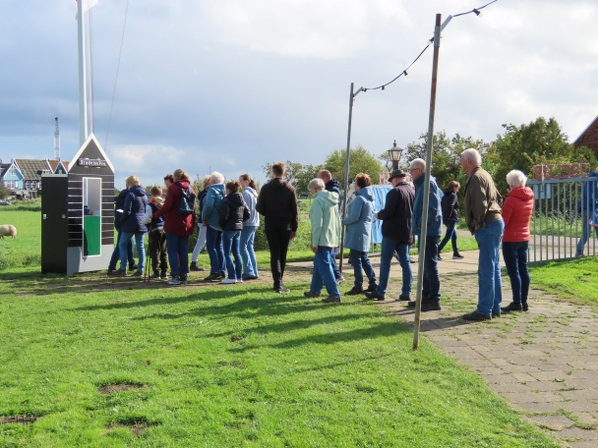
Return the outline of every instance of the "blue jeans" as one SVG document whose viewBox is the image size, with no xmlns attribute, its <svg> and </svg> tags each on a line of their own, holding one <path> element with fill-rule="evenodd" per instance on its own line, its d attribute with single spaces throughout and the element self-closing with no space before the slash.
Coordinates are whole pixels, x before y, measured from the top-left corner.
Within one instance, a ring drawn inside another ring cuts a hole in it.
<svg viewBox="0 0 598 448">
<path fill-rule="evenodd" d="M 455 255 L 459 253 L 457 245 L 457 233 L 456 228 L 457 220 L 453 219 L 450 219 L 445 223 L 446 227 L 446 233 L 443 239 L 438 246 L 438 254 L 444 248 L 450 239 L 452 243 L 453 253 Z"/>
<path fill-rule="evenodd" d="M 486 316 L 490 316 L 492 312 L 500 314 L 501 310 L 500 306 L 502 301 L 502 286 L 500 262 L 500 245 L 504 229 L 504 220 L 499 220 L 487 222 L 485 226 L 475 231 L 474 235 L 479 247 L 478 280 L 479 280 L 479 294 L 477 312 Z"/>
<path fill-rule="evenodd" d="M 211 268 L 210 269 L 210 274 L 225 274 L 225 264 L 224 253 L 222 245 L 222 231 L 217 230 L 208 225 L 207 228 L 206 242 L 208 255 L 209 255 Z"/>
<path fill-rule="evenodd" d="M 136 247 L 139 259 L 137 266 L 137 272 L 143 272 L 145 264 L 145 254 L 144 239 L 145 233 L 141 232 L 121 232 L 121 237 L 119 243 L 120 261 L 121 259 L 120 268 L 121 271 L 126 271 L 128 258 L 127 245 L 131 243 L 133 236 L 135 236 Z"/>
<path fill-rule="evenodd" d="M 582 227 L 582 235 L 577 245 L 576 252 L 576 256 L 579 256 L 583 255 L 585 245 L 589 238 L 590 228 L 591 227 L 588 223 L 592 210 L 582 209 L 581 219 Z M 598 239 L 598 227 L 594 227 L 596 235 Z"/>
<path fill-rule="evenodd" d="M 354 270 L 354 286 L 358 288 L 362 287 L 364 279 L 363 274 L 364 271 L 369 281 L 369 285 L 376 285 L 376 276 L 374 270 L 368 257 L 368 253 L 352 249 L 350 249 L 349 258 Z"/>
<path fill-rule="evenodd" d="M 166 236 L 166 243 L 171 275 L 187 274 L 189 272 L 188 263 L 188 254 L 187 247 L 189 236 L 179 236 L 165 232 Z"/>
<path fill-rule="evenodd" d="M 255 252 L 254 249 L 254 238 L 258 227 L 256 226 L 244 226 L 241 232 L 240 242 L 241 250 L 241 256 L 243 260 L 243 273 L 250 276 L 258 277 L 258 270 Z"/>
<path fill-rule="evenodd" d="M 319 293 L 321 290 L 324 284 L 329 295 L 330 296 L 340 296 L 340 294 L 332 266 L 331 255 L 332 248 L 330 247 L 318 246 L 317 251 L 314 257 L 314 266 L 310 291 Z"/>
<path fill-rule="evenodd" d="M 424 263 L 424 275 L 422 291 L 422 297 L 428 297 L 434 299 L 440 299 L 440 278 L 438 268 L 438 243 L 440 239 L 440 236 L 428 236 L 426 238 L 426 243 Z"/>
<path fill-rule="evenodd" d="M 529 241 L 522 242 L 502 242 L 502 248 L 503 256 L 507 269 L 508 274 L 510 278 L 514 303 L 527 303 L 530 281 L 530 277 L 527 266 Z"/>
<path fill-rule="evenodd" d="M 396 250 L 402 270 L 402 290 L 401 294 L 406 296 L 410 295 L 413 277 L 411 264 L 409 257 L 409 245 L 405 243 L 398 243 L 388 237 L 383 237 L 381 245 L 380 273 L 379 278 L 379 283 L 377 289 L 378 294 L 384 295 L 388 286 L 392 256 Z"/>
<path fill-rule="evenodd" d="M 121 237 L 121 231 L 117 230 L 117 238 L 115 246 L 109 264 L 108 269 L 117 269 L 117 263 L 120 259 L 120 252 L 119 245 Z M 130 240 L 127 246 L 127 253 L 128 261 L 131 266 L 135 264 L 133 253 L 133 248 L 132 243 Z"/>
<path fill-rule="evenodd" d="M 228 276 L 229 279 L 233 279 L 242 280 L 242 264 L 240 250 L 240 244 L 241 230 L 237 230 L 233 231 L 222 231 L 222 243 Z M 233 261 L 233 255 L 234 257 L 234 264 Z"/>
</svg>

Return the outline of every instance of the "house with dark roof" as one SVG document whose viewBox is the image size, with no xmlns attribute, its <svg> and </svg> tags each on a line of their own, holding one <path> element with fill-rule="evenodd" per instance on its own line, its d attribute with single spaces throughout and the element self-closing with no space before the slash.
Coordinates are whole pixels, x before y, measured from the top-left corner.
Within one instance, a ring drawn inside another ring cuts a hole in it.
<svg viewBox="0 0 598 448">
<path fill-rule="evenodd" d="M 24 159 L 12 159 L 11 163 L 0 172 L 0 181 L 5 187 L 14 191 L 17 197 L 23 198 L 30 197 L 36 197 L 38 191 L 42 190 L 42 174 L 52 174 L 52 168 L 48 160 Z M 63 165 L 58 165 L 59 168 Z"/>
<path fill-rule="evenodd" d="M 23 190 L 23 175 L 20 170 L 14 158 L 10 163 L 6 164 L 2 164 L 3 169 L 0 175 L 0 180 L 5 188 L 12 190 Z"/>
<path fill-rule="evenodd" d="M 68 172 L 69 161 L 59 160 L 48 160 L 49 166 L 50 164 L 52 174 L 67 174 Z"/>
<path fill-rule="evenodd" d="M 585 146 L 592 150 L 598 158 L 598 115 L 594 120 L 574 142 L 574 147 L 578 148 L 582 146 Z"/>
</svg>

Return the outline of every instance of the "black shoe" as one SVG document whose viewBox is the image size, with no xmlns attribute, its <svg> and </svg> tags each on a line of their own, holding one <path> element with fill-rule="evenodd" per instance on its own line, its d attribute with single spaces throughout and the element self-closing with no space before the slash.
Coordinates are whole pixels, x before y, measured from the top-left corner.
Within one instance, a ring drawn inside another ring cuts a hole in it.
<svg viewBox="0 0 598 448">
<path fill-rule="evenodd" d="M 204 278 L 204 281 L 209 282 L 215 281 L 221 279 L 222 277 L 217 273 L 213 273 Z"/>
<path fill-rule="evenodd" d="M 493 316 L 489 315 L 486 315 L 479 313 L 476 311 L 473 312 L 468 314 L 463 315 L 463 319 L 467 321 L 482 321 L 491 320 Z"/>
<path fill-rule="evenodd" d="M 169 277 L 168 276 L 166 271 L 162 271 L 160 275 L 160 279 L 165 280 Z"/>
<path fill-rule="evenodd" d="M 109 275 L 116 276 L 126 276 L 127 274 L 127 272 L 123 270 L 117 269 L 119 270 L 114 270 L 111 272 L 109 272 Z"/>
<path fill-rule="evenodd" d="M 438 254 L 437 259 L 440 261 L 442 261 L 442 256 L 441 258 L 440 254 Z"/>
<path fill-rule="evenodd" d="M 409 295 L 405 295 L 401 294 L 398 298 L 399 301 L 410 301 L 410 297 Z"/>
<path fill-rule="evenodd" d="M 148 278 L 151 280 L 157 280 L 161 279 L 161 278 L 160 274 L 156 273 L 155 273 Z"/>
<path fill-rule="evenodd" d="M 367 289 L 365 290 L 368 292 L 372 292 L 376 291 L 377 287 L 377 285 L 376 283 L 373 283 L 369 284 Z"/>
<path fill-rule="evenodd" d="M 219 272 L 217 275 L 217 280 L 220 280 L 226 278 L 226 273 L 222 272 Z"/>
<path fill-rule="evenodd" d="M 410 308 L 415 308 L 416 302 L 415 300 L 407 302 L 407 306 Z M 429 297 L 423 297 L 422 300 L 422 306 L 423 308 L 423 304 L 429 300 L 430 300 Z"/>
<path fill-rule="evenodd" d="M 385 300 L 385 296 L 381 294 L 380 295 L 377 291 L 369 292 L 366 291 L 365 294 L 366 297 L 373 300 L 378 301 L 383 301 Z"/>
<path fill-rule="evenodd" d="M 192 271 L 204 271 L 206 270 L 202 267 L 197 265 L 197 262 L 194 262 L 192 261 L 189 268 L 191 272 Z"/>
<path fill-rule="evenodd" d="M 136 271 L 133 275 L 133 276 L 138 277 L 139 277 L 143 276 L 143 272 L 141 271 Z"/>
<path fill-rule="evenodd" d="M 454 253 L 452 258 L 455 259 L 464 259 L 464 256 L 463 256 L 458 253 L 455 254 Z"/>
<path fill-rule="evenodd" d="M 514 311 L 523 311 L 523 307 L 521 303 L 519 303 L 511 302 L 508 306 L 504 307 L 501 307 L 502 314 L 503 313 L 508 313 Z"/>
<path fill-rule="evenodd" d="M 330 296 L 322 300 L 322 302 L 329 303 L 337 303 L 341 302 L 341 300 L 340 296 Z"/>
<path fill-rule="evenodd" d="M 360 287 L 354 286 L 352 289 L 345 293 L 347 295 L 360 295 L 364 293 L 364 291 L 362 287 Z"/>
<path fill-rule="evenodd" d="M 440 299 L 430 299 L 430 300 L 423 302 L 422 301 L 421 310 L 423 312 L 438 310 L 441 310 Z"/>
<path fill-rule="evenodd" d="M 110 275 L 117 269 L 114 268 L 110 268 L 109 266 L 107 273 Z"/>
<path fill-rule="evenodd" d="M 188 282 L 188 274 L 184 273 L 186 274 L 180 274 L 179 277 L 180 284 L 187 284 Z"/>
<path fill-rule="evenodd" d="M 321 293 L 319 292 L 318 292 L 307 291 L 302 294 L 307 298 L 313 298 L 320 297 Z"/>
<path fill-rule="evenodd" d="M 527 312 L 529 308 L 527 302 L 523 302 L 522 305 L 522 311 Z"/>
<path fill-rule="evenodd" d="M 498 313 L 493 311 L 492 314 L 492 316 L 493 320 L 494 318 L 498 318 L 501 317 L 501 313 Z"/>
<path fill-rule="evenodd" d="M 128 270 L 131 271 L 137 270 L 138 266 L 137 264 L 133 263 L 129 263 L 129 265 Z"/>
</svg>

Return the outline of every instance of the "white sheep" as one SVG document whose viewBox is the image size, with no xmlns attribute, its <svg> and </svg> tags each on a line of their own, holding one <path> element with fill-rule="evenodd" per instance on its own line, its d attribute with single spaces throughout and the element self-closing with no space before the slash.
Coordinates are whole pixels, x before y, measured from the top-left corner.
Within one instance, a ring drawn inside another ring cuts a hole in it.
<svg viewBox="0 0 598 448">
<path fill-rule="evenodd" d="M 0 226 L 0 238 L 4 239 L 5 236 L 12 236 L 13 240 L 17 238 L 17 230 L 15 226 L 13 225 L 8 224 Z"/>
</svg>

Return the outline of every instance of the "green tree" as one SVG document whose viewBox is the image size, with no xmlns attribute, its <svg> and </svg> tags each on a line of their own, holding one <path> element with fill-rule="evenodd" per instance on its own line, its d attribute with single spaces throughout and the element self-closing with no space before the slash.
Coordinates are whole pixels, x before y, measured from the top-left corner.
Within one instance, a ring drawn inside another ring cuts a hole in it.
<svg viewBox="0 0 598 448">
<path fill-rule="evenodd" d="M 0 182 L 0 200 L 4 200 L 9 194 L 9 190 L 5 187 L 3 183 Z"/>
<path fill-rule="evenodd" d="M 349 157 L 349 182 L 352 182 L 357 174 L 361 173 L 365 173 L 369 175 L 373 184 L 379 184 L 378 174 L 385 171 L 379 159 L 360 145 L 351 149 Z M 327 157 L 325 161 L 324 167 L 331 172 L 332 176 L 338 180 L 341 184 L 341 188 L 344 188 L 344 183 L 346 160 L 346 149 L 338 149 L 331 152 Z"/>
<path fill-rule="evenodd" d="M 576 149 L 572 144 L 568 142 L 568 138 L 554 118 L 547 119 L 540 117 L 533 122 L 518 127 L 512 124 L 504 124 L 505 132 L 497 137 L 495 144 L 488 153 L 489 162 L 496 166 L 496 171 L 492 173 L 498 188 L 503 193 L 507 191 L 506 174 L 513 169 L 521 170 L 529 177 L 533 177 L 533 169 L 535 165 L 546 164 L 590 163 L 592 167 L 596 165 L 595 155 L 585 147 Z"/>
<path fill-rule="evenodd" d="M 459 181 L 463 185 L 466 180 L 466 176 L 462 171 L 460 161 L 461 153 L 466 149 L 471 148 L 475 148 L 483 154 L 487 152 L 488 144 L 481 140 L 475 140 L 471 136 L 463 137 L 457 133 L 452 138 L 448 138 L 444 130 L 434 134 L 432 146 L 432 175 L 436 178 L 438 185 L 442 188 L 446 188 L 449 182 L 455 180 Z M 419 140 L 408 144 L 399 162 L 399 167 L 408 169 L 409 164 L 413 159 L 418 158 L 426 159 L 427 141 L 427 132 L 420 135 Z"/>
</svg>

